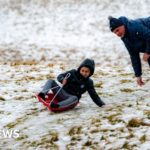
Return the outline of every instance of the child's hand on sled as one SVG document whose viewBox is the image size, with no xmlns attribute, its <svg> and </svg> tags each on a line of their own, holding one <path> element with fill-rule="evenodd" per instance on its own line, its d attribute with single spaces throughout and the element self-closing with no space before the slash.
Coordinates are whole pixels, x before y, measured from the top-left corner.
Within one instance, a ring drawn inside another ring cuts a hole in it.
<svg viewBox="0 0 150 150">
<path fill-rule="evenodd" d="M 62 83 L 63 86 L 67 84 L 67 80 L 65 78 Z"/>
<path fill-rule="evenodd" d="M 140 86 L 144 85 L 144 83 L 142 79 L 142 77 L 137 77 L 137 84 Z"/>
</svg>

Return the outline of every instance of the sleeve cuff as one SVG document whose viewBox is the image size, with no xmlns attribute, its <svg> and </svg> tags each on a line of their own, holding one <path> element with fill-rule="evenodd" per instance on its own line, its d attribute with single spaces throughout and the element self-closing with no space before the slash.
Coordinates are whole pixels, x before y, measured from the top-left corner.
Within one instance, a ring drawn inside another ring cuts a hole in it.
<svg viewBox="0 0 150 150">
<path fill-rule="evenodd" d="M 135 77 L 141 77 L 142 73 L 141 75 L 136 75 L 135 73 Z"/>
</svg>

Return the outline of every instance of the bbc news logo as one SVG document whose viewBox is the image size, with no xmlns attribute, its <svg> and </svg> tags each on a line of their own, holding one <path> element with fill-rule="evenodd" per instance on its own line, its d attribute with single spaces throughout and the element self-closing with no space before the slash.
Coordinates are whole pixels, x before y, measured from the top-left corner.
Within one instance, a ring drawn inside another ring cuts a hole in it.
<svg viewBox="0 0 150 150">
<path fill-rule="evenodd" d="M 19 136 L 19 132 L 21 131 L 17 130 L 12 130 L 4 129 L 0 129 L 0 139 L 7 138 L 18 138 Z"/>
</svg>

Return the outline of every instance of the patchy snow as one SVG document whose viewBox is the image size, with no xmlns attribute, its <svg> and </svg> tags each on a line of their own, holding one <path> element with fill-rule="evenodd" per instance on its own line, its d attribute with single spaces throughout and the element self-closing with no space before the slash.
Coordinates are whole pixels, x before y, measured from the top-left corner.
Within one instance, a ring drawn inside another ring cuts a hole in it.
<svg viewBox="0 0 150 150">
<path fill-rule="evenodd" d="M 149 16 L 150 12 L 149 6 L 150 2 L 146 0 L 136 0 L 127 1 L 111 0 L 42 0 L 0 0 L 0 100 L 0 149 L 31 149 L 70 150 L 111 150 L 115 149 L 150 150 L 150 98 L 149 91 L 150 87 L 149 70 L 148 65 L 143 62 L 143 77 L 146 83 L 143 87 L 138 87 L 135 82 L 134 76 L 129 57 L 121 41 L 114 35 L 109 30 L 107 17 L 110 15 L 118 17 L 124 15 L 130 18 L 143 17 Z M 108 105 L 104 108 L 100 108 L 95 105 L 90 98 L 87 93 L 83 95 L 79 106 L 72 110 L 61 113 L 54 113 L 47 111 L 45 107 L 36 100 L 35 95 L 49 78 L 56 79 L 58 74 L 72 68 L 77 68 L 83 59 L 88 57 L 95 59 L 96 65 L 96 70 L 93 76 L 94 81 L 97 92 Z M 19 138 L 4 138 L 1 131 L 5 129 L 9 130 L 19 130 Z"/>
</svg>

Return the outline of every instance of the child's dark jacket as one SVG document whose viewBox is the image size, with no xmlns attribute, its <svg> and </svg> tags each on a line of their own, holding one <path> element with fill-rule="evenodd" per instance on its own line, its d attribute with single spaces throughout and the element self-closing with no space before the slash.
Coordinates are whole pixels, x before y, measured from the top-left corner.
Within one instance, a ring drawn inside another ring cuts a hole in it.
<svg viewBox="0 0 150 150">
<path fill-rule="evenodd" d="M 79 72 L 80 72 L 81 67 L 85 67 L 84 66 L 89 68 L 91 73 L 90 76 L 92 76 L 94 72 L 95 68 L 95 66 L 94 61 L 90 59 L 85 59 L 87 60 L 84 60 L 77 70 L 75 69 L 73 69 L 64 73 L 61 74 L 57 77 L 58 81 L 62 83 L 63 80 L 68 73 L 70 73 L 70 77 L 67 79 L 67 83 L 68 84 L 64 85 L 63 89 L 67 92 L 78 97 L 78 99 L 80 99 L 82 94 L 86 92 L 87 90 L 89 94 L 92 99 L 97 105 L 101 107 L 101 106 L 105 104 L 98 95 L 95 90 L 93 82 L 93 80 L 89 78 L 91 77 L 86 78 L 86 79 L 81 76 Z"/>
</svg>

